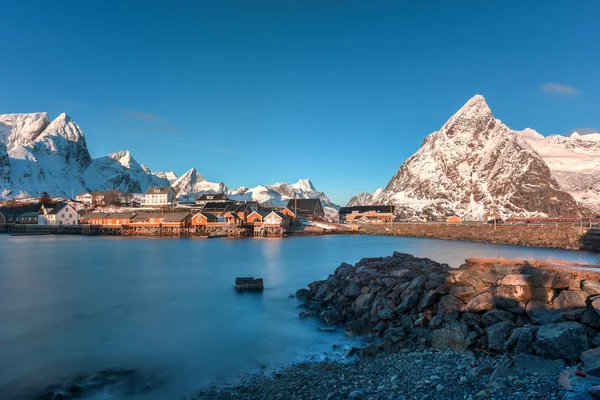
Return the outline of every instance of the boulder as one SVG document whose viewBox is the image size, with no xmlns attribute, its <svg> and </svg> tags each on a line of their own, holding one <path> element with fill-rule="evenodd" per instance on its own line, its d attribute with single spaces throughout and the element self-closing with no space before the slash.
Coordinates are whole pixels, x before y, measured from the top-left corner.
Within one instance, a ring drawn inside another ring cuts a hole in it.
<svg viewBox="0 0 600 400">
<path fill-rule="evenodd" d="M 437 300 L 438 294 L 435 290 L 428 290 L 423 296 L 420 300 L 418 304 L 418 311 L 421 312 L 429 308 L 434 305 L 436 300 Z"/>
<path fill-rule="evenodd" d="M 559 273 L 546 271 L 538 269 L 533 269 L 529 280 L 531 287 L 542 287 L 554 289 L 559 289 L 563 290 L 569 288 L 572 280 L 568 274 Z"/>
<path fill-rule="evenodd" d="M 595 295 L 600 294 L 600 282 L 598 281 L 590 280 L 586 280 L 582 282 L 581 288 L 590 295 Z"/>
<path fill-rule="evenodd" d="M 411 290 L 415 292 L 418 292 L 422 290 L 427 282 L 427 277 L 423 275 L 420 275 L 411 281 L 411 282 L 407 288 L 407 290 Z"/>
<path fill-rule="evenodd" d="M 343 295 L 351 299 L 355 299 L 357 297 L 361 294 L 361 290 L 359 286 L 354 282 L 350 282 L 346 287 L 344 290 Z"/>
<path fill-rule="evenodd" d="M 300 300 L 305 301 L 308 297 L 310 293 L 311 292 L 307 289 L 301 288 L 303 289 L 299 289 L 294 296 Z"/>
<path fill-rule="evenodd" d="M 497 352 L 501 352 L 504 348 L 507 336 L 513 326 L 512 321 L 504 321 L 490 326 L 486 329 L 486 333 L 488 337 L 488 349 Z"/>
<path fill-rule="evenodd" d="M 583 352 L 589 349 L 589 345 L 587 339 L 587 333 L 583 325 L 576 322 L 563 322 L 559 323 L 552 323 L 539 327 L 533 347 L 537 355 L 545 358 L 554 359 L 562 359 L 568 361 L 577 361 Z"/>
<path fill-rule="evenodd" d="M 530 286 L 531 275 L 527 274 L 508 274 L 503 277 L 501 281 L 501 285 L 520 286 Z"/>
<path fill-rule="evenodd" d="M 470 297 L 476 293 L 475 289 L 471 286 L 466 286 L 452 285 L 449 289 L 449 294 L 462 300 L 463 301 L 467 301 Z"/>
<path fill-rule="evenodd" d="M 552 289 L 542 288 L 534 288 L 526 286 L 510 285 L 501 285 L 496 288 L 495 292 L 497 297 L 509 299 L 519 302 L 527 302 L 534 300 L 542 301 L 548 303 L 552 300 L 554 294 Z"/>
<path fill-rule="evenodd" d="M 353 270 L 353 266 L 347 263 L 343 262 L 335 271 L 334 274 L 337 278 L 341 280 L 346 278 L 351 272 Z"/>
<path fill-rule="evenodd" d="M 586 302 L 588 297 L 587 293 L 583 291 L 564 290 L 559 293 L 552 303 L 552 308 L 558 310 L 565 310 L 573 308 L 587 308 Z"/>
<path fill-rule="evenodd" d="M 475 295 L 471 297 L 467 304 L 463 308 L 462 312 L 478 312 L 487 311 L 491 310 L 496 309 L 496 300 L 493 292 L 487 291 Z"/>
<path fill-rule="evenodd" d="M 419 301 L 419 295 L 417 292 L 413 292 L 402 299 L 402 301 L 399 306 L 394 309 L 394 311 L 398 314 L 400 314 L 408 311 L 414 308 L 418 305 Z"/>
<path fill-rule="evenodd" d="M 371 305 L 374 300 L 374 295 L 370 293 L 366 293 L 368 294 L 362 294 L 357 297 L 353 304 L 354 304 L 354 308 L 357 309 L 367 306 Z"/>
<path fill-rule="evenodd" d="M 425 286 L 425 290 L 430 290 L 435 289 L 439 286 L 445 284 L 446 278 L 447 278 L 447 274 L 446 273 L 438 272 L 432 272 L 432 273 L 428 275 L 428 280 Z"/>
<path fill-rule="evenodd" d="M 508 321 L 512 321 L 513 317 L 513 314 L 507 311 L 501 310 L 490 310 L 483 315 L 481 319 L 481 323 L 486 327 L 491 326 L 500 322 Z"/>
<path fill-rule="evenodd" d="M 600 316 L 596 311 L 592 310 L 588 310 L 583 313 L 583 314 L 580 319 L 580 322 L 592 327 L 599 328 L 600 328 Z"/>
<path fill-rule="evenodd" d="M 341 317 L 339 312 L 335 309 L 331 309 L 324 312 L 320 315 L 323 320 L 330 326 L 335 325 L 339 323 Z"/>
<path fill-rule="evenodd" d="M 468 329 L 466 324 L 453 324 L 451 326 L 439 329 L 433 331 L 431 341 L 433 347 L 443 350 L 449 349 L 459 351 L 465 351 L 472 343 L 467 339 Z"/>
<path fill-rule="evenodd" d="M 595 349 L 591 349 L 586 351 L 582 353 L 581 357 L 581 361 L 584 363 L 586 372 L 590 375 L 600 377 L 600 347 Z"/>
<path fill-rule="evenodd" d="M 367 356 L 375 356 L 379 350 L 380 346 L 380 343 L 376 342 L 372 342 L 361 350 L 362 355 Z"/>
<path fill-rule="evenodd" d="M 308 284 L 309 289 L 312 293 L 316 293 L 321 285 L 326 281 L 320 280 L 319 281 L 315 281 Z"/>
<path fill-rule="evenodd" d="M 354 320 L 347 323 L 345 327 L 345 334 L 348 336 L 357 336 L 362 335 L 366 333 L 366 326 L 367 328 L 366 320 L 361 318 L 361 319 Z"/>
<path fill-rule="evenodd" d="M 528 354 L 532 352 L 533 348 L 533 343 L 534 337 L 539 327 L 528 325 L 521 328 L 519 336 L 517 342 L 516 351 L 519 352 Z"/>
<path fill-rule="evenodd" d="M 578 394 L 582 397 L 577 397 L 580 399 L 585 399 L 588 394 L 588 390 L 592 387 L 600 385 L 600 378 L 595 377 L 591 376 L 582 377 L 577 375 L 574 369 L 565 369 L 559 376 L 558 381 L 561 386 L 566 390 L 574 394 Z M 573 398 L 578 398 L 576 397 L 570 397 Z"/>
<path fill-rule="evenodd" d="M 395 316 L 395 314 L 393 310 L 389 308 L 384 308 L 377 313 L 377 317 L 378 317 L 382 320 L 389 320 L 394 318 Z"/>
<path fill-rule="evenodd" d="M 405 339 L 407 336 L 403 328 L 399 327 L 391 327 L 393 328 L 389 328 L 384 332 L 383 337 L 384 341 L 390 341 L 394 343 Z"/>
<path fill-rule="evenodd" d="M 546 324 L 557 321 L 561 318 L 562 314 L 560 310 L 551 309 L 548 304 L 538 301 L 532 301 L 527 304 L 526 310 L 526 314 L 534 323 L 539 324 Z"/>
<path fill-rule="evenodd" d="M 513 359 L 515 369 L 521 373 L 556 376 L 562 372 L 565 366 L 565 362 L 562 360 L 550 360 L 528 354 L 517 353 Z"/>
</svg>

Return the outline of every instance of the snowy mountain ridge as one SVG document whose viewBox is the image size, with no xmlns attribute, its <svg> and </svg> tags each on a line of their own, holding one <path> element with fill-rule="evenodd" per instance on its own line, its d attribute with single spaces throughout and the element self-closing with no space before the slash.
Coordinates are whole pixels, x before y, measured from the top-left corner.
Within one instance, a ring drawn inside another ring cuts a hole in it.
<svg viewBox="0 0 600 400">
<path fill-rule="evenodd" d="M 456 214 L 467 219 L 482 219 L 484 212 L 496 207 L 503 215 L 519 217 L 575 215 L 587 212 L 587 208 L 576 201 L 567 189 L 560 185 L 555 172 L 538 149 L 543 136 L 530 129 L 516 131 L 509 128 L 493 115 L 483 96 L 475 95 L 437 131 L 427 136 L 418 151 L 407 159 L 377 198 L 371 200 L 375 204 L 394 204 L 401 215 L 407 217 L 414 215 L 436 218 L 441 218 Z M 595 136 L 580 142 L 595 143 Z M 361 198 L 356 198 L 354 203 L 361 203 Z M 550 143 L 560 140 L 549 138 Z M 368 199 L 367 195 L 362 195 L 362 199 Z"/>
<path fill-rule="evenodd" d="M 0 199 L 38 196 L 44 191 L 54 196 L 69 197 L 80 192 L 91 191 L 117 190 L 133 193 L 142 193 L 152 186 L 172 186 L 181 200 L 190 201 L 205 193 L 225 193 L 236 199 L 251 200 L 278 205 L 282 205 L 292 198 L 322 198 L 325 207 L 335 207 L 324 193 L 317 191 L 309 179 L 301 179 L 292 185 L 281 182 L 266 186 L 260 186 L 250 189 L 244 186 L 230 191 L 223 182 L 209 182 L 193 167 L 180 177 L 173 172 L 152 172 L 148 167 L 137 162 L 128 150 L 117 151 L 104 157 L 92 159 L 89 153 L 83 131 L 70 117 L 63 113 L 51 122 L 48 113 L 44 113 L 10 114 L 0 115 Z"/>
</svg>

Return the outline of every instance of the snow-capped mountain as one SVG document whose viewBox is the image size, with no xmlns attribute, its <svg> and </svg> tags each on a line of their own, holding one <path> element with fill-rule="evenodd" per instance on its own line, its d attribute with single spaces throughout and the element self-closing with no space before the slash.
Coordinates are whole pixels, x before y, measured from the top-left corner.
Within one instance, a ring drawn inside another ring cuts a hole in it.
<svg viewBox="0 0 600 400">
<path fill-rule="evenodd" d="M 115 189 L 123 192 L 136 193 L 145 192 L 150 186 L 169 186 L 168 179 L 158 177 L 152 174 L 150 170 L 137 162 L 132 156 L 129 151 L 125 150 L 113 153 L 105 157 L 94 159 L 83 175 L 84 180 L 89 190 L 95 190 L 102 191 Z"/>
<path fill-rule="evenodd" d="M 208 181 L 193 167 L 171 184 L 177 195 L 180 200 L 194 201 L 199 196 L 206 193 L 227 193 L 228 189 L 223 182 L 215 183 Z"/>
<path fill-rule="evenodd" d="M 481 219 L 485 211 L 495 206 L 504 216 L 557 216 L 574 215 L 586 211 L 558 183 L 542 156 L 533 149 L 527 137 L 532 135 L 530 130 L 520 132 L 512 130 L 494 117 L 484 98 L 478 94 L 471 99 L 438 130 L 427 136 L 420 149 L 403 164 L 384 190 L 373 202 L 377 204 L 394 204 L 403 216 L 419 215 L 439 218 L 455 214 L 468 219 Z"/>
<path fill-rule="evenodd" d="M 178 176 L 173 171 L 167 172 L 151 172 L 149 168 L 144 165 L 141 166 L 146 170 L 146 171 L 151 173 L 161 179 L 165 179 L 171 184 L 173 184 L 176 180 L 177 182 Z"/>
<path fill-rule="evenodd" d="M 378 188 L 373 194 L 367 192 L 363 192 L 356 196 L 354 196 L 348 201 L 347 207 L 358 206 L 372 205 L 381 194 L 384 190 L 382 188 Z"/>
<path fill-rule="evenodd" d="M 237 200 L 256 201 L 263 204 L 268 203 L 277 206 L 285 206 L 290 199 L 296 198 L 301 199 L 320 198 L 324 207 L 330 207 L 339 210 L 339 206 L 333 204 L 323 192 L 317 191 L 312 183 L 309 179 L 301 179 L 293 184 L 282 183 L 280 182 L 266 186 L 260 185 L 252 188 L 242 187 L 232 190 L 227 193 L 229 198 Z"/>
<path fill-rule="evenodd" d="M 9 159 L 10 181 L 3 191 L 5 197 L 9 196 L 33 194 L 37 195 L 43 191 L 65 195 L 74 191 L 80 191 L 86 187 L 85 183 L 82 178 L 82 172 L 86 170 L 92 161 L 86 145 L 85 138 L 79 126 L 69 117 L 63 113 L 50 123 L 47 112 L 33 114 L 12 114 L 0 116 L 2 130 L 1 139 L 7 147 Z"/>
<path fill-rule="evenodd" d="M 545 137 L 534 131 L 530 131 L 524 136 L 528 142 L 541 156 L 550 169 L 554 177 L 563 189 L 568 192 L 578 201 L 600 214 L 600 133 L 581 135 L 576 132 L 567 137 L 560 135 L 552 135 Z"/>
</svg>

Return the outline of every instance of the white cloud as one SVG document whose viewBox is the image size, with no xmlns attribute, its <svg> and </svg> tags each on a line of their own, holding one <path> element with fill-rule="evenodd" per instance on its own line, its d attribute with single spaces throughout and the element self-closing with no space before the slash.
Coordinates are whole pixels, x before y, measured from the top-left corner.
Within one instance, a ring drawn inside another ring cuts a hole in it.
<svg viewBox="0 0 600 400">
<path fill-rule="evenodd" d="M 546 94 L 556 96 L 565 97 L 577 95 L 580 92 L 574 87 L 569 85 L 553 82 L 549 82 L 544 84 L 540 87 L 540 91 Z"/>
</svg>

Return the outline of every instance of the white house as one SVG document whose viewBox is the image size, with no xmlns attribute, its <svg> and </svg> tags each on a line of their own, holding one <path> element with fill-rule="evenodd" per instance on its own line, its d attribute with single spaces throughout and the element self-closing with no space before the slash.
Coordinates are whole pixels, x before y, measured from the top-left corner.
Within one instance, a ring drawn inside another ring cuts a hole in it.
<svg viewBox="0 0 600 400">
<path fill-rule="evenodd" d="M 284 214 L 283 214 L 279 212 L 273 211 L 267 215 L 264 219 L 264 225 L 274 225 L 286 227 L 289 226 L 289 221 L 290 221 L 289 217 Z"/>
<path fill-rule="evenodd" d="M 38 225 L 74 225 L 79 224 L 79 215 L 68 203 L 58 203 L 56 204 L 46 204 L 41 206 L 38 216 Z"/>
<path fill-rule="evenodd" d="M 76 196 L 76 201 L 81 202 L 81 203 L 91 205 L 93 202 L 93 195 L 90 193 L 81 193 Z"/>
<path fill-rule="evenodd" d="M 165 207 L 172 204 L 176 196 L 175 191 L 169 186 L 167 187 L 153 187 L 149 188 L 145 194 L 145 202 L 142 206 L 149 207 Z"/>
</svg>

